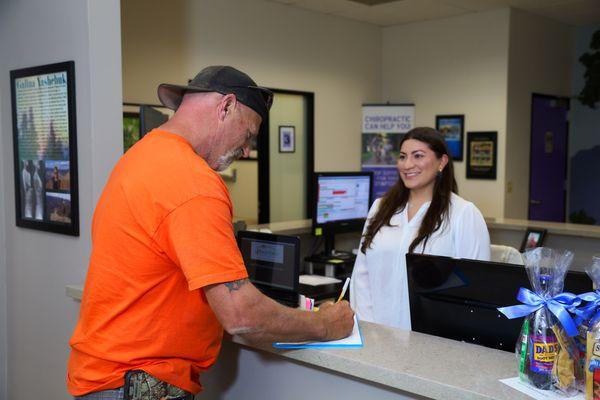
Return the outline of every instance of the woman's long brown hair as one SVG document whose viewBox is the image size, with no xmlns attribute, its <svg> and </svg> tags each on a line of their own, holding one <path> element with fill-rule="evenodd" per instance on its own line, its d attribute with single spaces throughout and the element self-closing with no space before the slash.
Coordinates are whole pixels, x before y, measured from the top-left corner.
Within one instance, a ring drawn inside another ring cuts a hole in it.
<svg viewBox="0 0 600 400">
<path fill-rule="evenodd" d="M 452 159 L 442 135 L 434 129 L 425 127 L 411 129 L 400 141 L 400 149 L 406 140 L 413 139 L 425 143 L 436 155 L 439 160 L 444 154 L 448 156 L 448 162 L 441 174 L 436 178 L 433 190 L 433 198 L 421 224 L 417 235 L 409 247 L 409 254 L 422 242 L 424 250 L 430 236 L 442 226 L 442 222 L 448 217 L 451 196 L 452 192 L 458 193 L 457 185 L 454 176 Z M 368 220 L 368 226 L 364 235 L 364 239 L 360 250 L 364 253 L 371 247 L 374 237 L 383 226 L 391 226 L 390 222 L 393 215 L 404 210 L 408 201 L 410 190 L 406 188 L 400 177 L 397 182 L 381 199 L 379 207 L 375 216 Z"/>
</svg>

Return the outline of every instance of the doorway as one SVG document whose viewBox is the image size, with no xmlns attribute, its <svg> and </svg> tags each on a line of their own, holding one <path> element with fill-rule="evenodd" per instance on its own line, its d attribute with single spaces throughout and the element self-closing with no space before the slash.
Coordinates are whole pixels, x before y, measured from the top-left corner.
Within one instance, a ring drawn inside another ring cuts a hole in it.
<svg viewBox="0 0 600 400">
<path fill-rule="evenodd" d="M 274 93 L 274 101 L 267 120 L 262 124 L 258 142 L 258 220 L 259 224 L 304 219 L 310 218 L 312 211 L 312 178 L 314 171 L 314 93 L 279 89 L 271 89 Z"/>
<path fill-rule="evenodd" d="M 528 216 L 530 220 L 565 222 L 566 215 L 568 134 L 569 129 L 568 114 L 570 104 L 568 98 L 533 93 L 532 97 L 531 118 L 530 175 L 529 207 Z"/>
</svg>

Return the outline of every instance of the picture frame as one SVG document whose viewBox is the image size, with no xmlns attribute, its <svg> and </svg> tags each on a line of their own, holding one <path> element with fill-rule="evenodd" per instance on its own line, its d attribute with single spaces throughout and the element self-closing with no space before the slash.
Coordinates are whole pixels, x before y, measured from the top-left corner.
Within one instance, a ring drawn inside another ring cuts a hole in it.
<svg viewBox="0 0 600 400">
<path fill-rule="evenodd" d="M 75 69 L 74 60 L 58 63 L 20 69 L 10 71 L 13 139 L 16 226 L 75 236 L 79 236 L 78 171 L 77 163 Z"/>
<path fill-rule="evenodd" d="M 443 135 L 449 150 L 451 156 L 454 161 L 463 161 L 464 157 L 463 155 L 464 139 L 464 115 L 436 115 L 436 130 Z"/>
<path fill-rule="evenodd" d="M 478 179 L 495 180 L 497 168 L 497 132 L 493 131 L 488 131 L 484 132 L 467 132 L 467 158 L 466 179 Z"/>
<path fill-rule="evenodd" d="M 521 245 L 520 252 L 522 253 L 529 249 L 542 246 L 546 235 L 547 231 L 546 229 L 538 228 L 527 228 Z"/>
<path fill-rule="evenodd" d="M 134 144 L 141 139 L 140 116 L 139 112 L 123 112 L 123 152 L 125 152 Z"/>
<path fill-rule="evenodd" d="M 157 127 L 168 120 L 175 112 L 161 105 L 139 103 L 123 102 L 123 151 L 124 153 L 151 130 Z"/>
<path fill-rule="evenodd" d="M 279 153 L 295 153 L 295 126 L 279 126 Z"/>
</svg>

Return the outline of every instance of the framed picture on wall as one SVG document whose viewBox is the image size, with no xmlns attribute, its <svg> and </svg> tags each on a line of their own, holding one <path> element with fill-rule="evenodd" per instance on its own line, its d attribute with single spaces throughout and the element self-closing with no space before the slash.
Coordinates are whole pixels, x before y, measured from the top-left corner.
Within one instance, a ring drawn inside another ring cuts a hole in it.
<svg viewBox="0 0 600 400">
<path fill-rule="evenodd" d="M 137 112 L 123 112 L 123 141 L 124 153 L 134 144 L 141 138 L 140 121 L 140 114 Z"/>
<path fill-rule="evenodd" d="M 75 67 L 73 61 L 59 63 L 10 71 L 14 161 L 16 226 L 78 236 L 79 234 L 78 189 L 75 100 Z"/>
<path fill-rule="evenodd" d="M 138 141 L 153 129 L 161 125 L 169 119 L 175 112 L 161 105 L 125 102 L 123 104 L 123 147 L 124 153 Z"/>
<path fill-rule="evenodd" d="M 520 252 L 522 253 L 526 250 L 542 246 L 547 230 L 545 229 L 527 228 L 526 232 L 521 245 Z"/>
<path fill-rule="evenodd" d="M 295 153 L 295 126 L 279 126 L 279 153 Z"/>
<path fill-rule="evenodd" d="M 469 179 L 484 179 L 495 180 L 497 167 L 497 132 L 467 132 L 467 160 L 466 177 Z"/>
<path fill-rule="evenodd" d="M 444 137 L 450 153 L 454 161 L 463 161 L 463 151 L 464 129 L 464 115 L 438 115 L 436 118 L 436 128 Z"/>
</svg>

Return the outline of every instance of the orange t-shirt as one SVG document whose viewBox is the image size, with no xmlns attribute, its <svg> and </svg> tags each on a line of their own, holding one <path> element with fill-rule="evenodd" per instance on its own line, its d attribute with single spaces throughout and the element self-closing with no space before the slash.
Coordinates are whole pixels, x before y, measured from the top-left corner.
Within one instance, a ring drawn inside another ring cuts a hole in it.
<svg viewBox="0 0 600 400">
<path fill-rule="evenodd" d="M 199 375 L 214 363 L 220 349 L 223 330 L 211 309 L 201 288 L 208 285 L 246 278 L 247 273 L 235 241 L 232 225 L 232 206 L 224 181 L 194 151 L 186 140 L 175 134 L 155 129 L 127 152 L 116 165 L 96 207 L 92 225 L 92 250 L 80 312 L 80 318 L 70 341 L 71 351 L 67 374 L 68 391 L 74 396 L 123 386 L 126 371 L 141 369 L 160 379 L 193 393 L 201 391 Z"/>
</svg>

